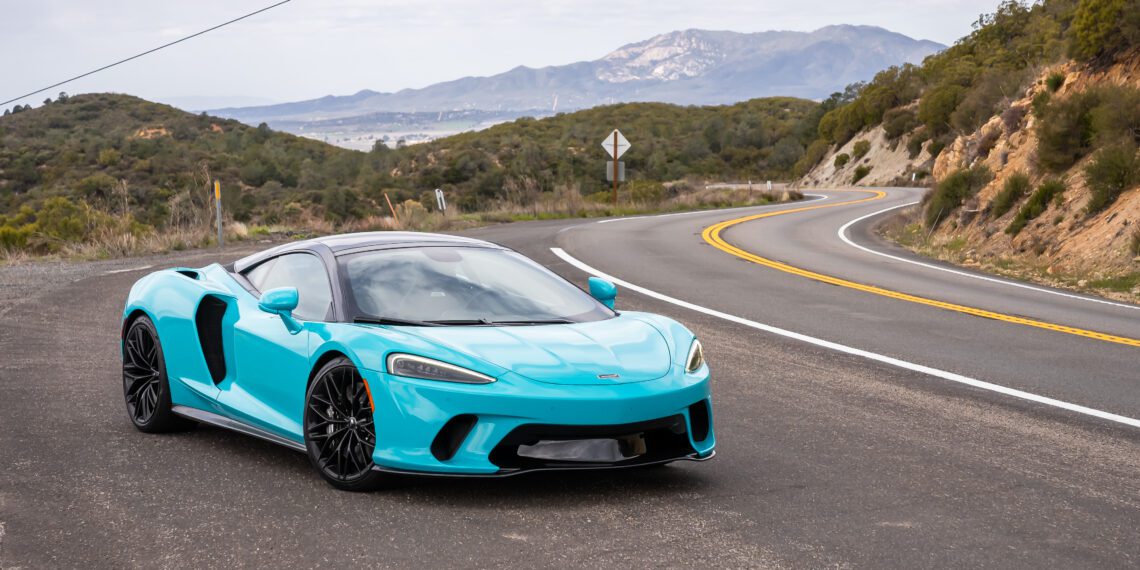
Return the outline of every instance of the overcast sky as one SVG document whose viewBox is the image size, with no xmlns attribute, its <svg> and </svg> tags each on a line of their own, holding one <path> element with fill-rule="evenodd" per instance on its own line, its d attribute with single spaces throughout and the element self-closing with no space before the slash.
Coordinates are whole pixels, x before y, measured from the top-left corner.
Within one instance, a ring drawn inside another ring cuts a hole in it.
<svg viewBox="0 0 1140 570">
<path fill-rule="evenodd" d="M 386 0 L 293 0 L 289 4 L 55 90 L 72 92 L 115 91 L 194 107 L 291 101 L 369 89 L 384 91 L 423 86 L 468 75 L 490 75 L 521 65 L 538 67 L 599 58 L 619 46 L 673 30 L 695 28 L 750 32 L 776 29 L 808 31 L 832 24 L 873 24 L 914 37 L 949 44 L 967 33 L 980 13 L 992 11 L 998 0 L 457 0 L 428 1 Z M 0 0 L 0 50 L 4 62 L 0 70 L 0 102 L 273 4 L 273 0 Z M 46 96 L 42 94 L 21 102 L 39 104 Z"/>
</svg>

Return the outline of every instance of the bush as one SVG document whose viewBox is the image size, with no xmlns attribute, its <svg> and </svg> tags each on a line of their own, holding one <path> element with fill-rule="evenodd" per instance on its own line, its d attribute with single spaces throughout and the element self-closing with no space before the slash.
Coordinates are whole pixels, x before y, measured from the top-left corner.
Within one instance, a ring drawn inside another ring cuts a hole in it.
<svg viewBox="0 0 1140 570">
<path fill-rule="evenodd" d="M 1020 172 L 1014 174 L 1007 179 L 1001 191 L 996 195 L 991 204 L 991 211 L 993 218 L 1000 218 L 1011 209 L 1013 205 L 1021 199 L 1031 188 L 1029 177 L 1025 174 Z"/>
<path fill-rule="evenodd" d="M 805 175 L 821 161 L 827 153 L 830 148 L 830 144 L 826 141 L 822 139 L 817 139 L 810 144 L 803 155 L 793 167 L 793 174 L 797 177 L 801 177 Z"/>
<path fill-rule="evenodd" d="M 1100 102 L 1096 92 L 1090 91 L 1077 94 L 1046 104 L 1041 112 L 1036 129 L 1039 141 L 1037 151 L 1038 160 L 1046 168 L 1055 172 L 1060 172 L 1066 170 L 1092 150 L 1093 138 L 1091 111 Z"/>
<path fill-rule="evenodd" d="M 902 109 L 893 109 L 885 114 L 883 120 L 883 127 L 887 137 L 891 140 L 895 140 L 915 128 L 919 124 L 913 112 Z"/>
<path fill-rule="evenodd" d="M 871 147 L 870 142 L 865 140 L 859 140 L 854 143 L 852 150 L 852 157 L 854 160 L 858 160 L 867 155 Z"/>
<path fill-rule="evenodd" d="M 1006 230 L 1006 233 L 1015 236 L 1032 220 L 1041 215 L 1047 208 L 1050 201 L 1064 193 L 1065 187 L 1061 180 L 1051 179 L 1042 183 L 1026 203 L 1020 210 Z"/>
<path fill-rule="evenodd" d="M 851 178 L 851 183 L 854 184 L 867 177 L 867 175 L 871 173 L 871 167 L 869 166 L 861 165 L 855 168 L 855 174 Z"/>
<path fill-rule="evenodd" d="M 834 162 L 834 167 L 837 169 L 843 168 L 849 162 L 851 157 L 845 153 L 841 153 L 835 157 Z"/>
<path fill-rule="evenodd" d="M 1137 228 L 1132 232 L 1130 246 L 1130 251 L 1133 256 L 1140 256 L 1140 228 Z"/>
<path fill-rule="evenodd" d="M 992 179 L 992 173 L 984 166 L 977 166 L 972 168 L 958 170 L 941 181 L 933 191 L 925 211 L 925 222 L 928 227 L 935 227 L 968 198 L 974 195 Z"/>
<path fill-rule="evenodd" d="M 966 94 L 966 88 L 958 85 L 946 85 L 929 90 L 922 98 L 919 105 L 918 118 L 933 134 L 940 134 L 949 132 L 951 128 L 950 117 Z"/>
<path fill-rule="evenodd" d="M 1135 143 L 1129 142 L 1104 148 L 1096 154 L 1085 170 L 1085 176 L 1092 194 L 1086 209 L 1089 214 L 1094 214 L 1111 205 L 1123 191 L 1140 182 L 1140 161 L 1137 157 L 1137 148 Z"/>
<path fill-rule="evenodd" d="M 922 130 L 911 136 L 907 143 L 907 147 L 909 158 L 913 160 L 918 157 L 922 150 L 924 144 L 929 138 L 925 130 Z"/>
<path fill-rule="evenodd" d="M 1020 130 L 1022 122 L 1026 114 L 1026 108 L 1022 106 L 1012 106 L 1004 111 L 1001 116 L 1003 125 L 1007 134 L 1012 134 Z"/>
<path fill-rule="evenodd" d="M 1100 56 L 1112 55 L 1140 42 L 1140 17 L 1132 0 L 1082 0 L 1077 7 L 1070 32 L 1070 55 L 1078 59 L 1089 59 Z"/>
<path fill-rule="evenodd" d="M 1066 79 L 1064 74 L 1059 72 L 1054 72 L 1047 77 L 1046 81 L 1046 85 L 1050 92 L 1056 93 L 1064 84 Z"/>
</svg>

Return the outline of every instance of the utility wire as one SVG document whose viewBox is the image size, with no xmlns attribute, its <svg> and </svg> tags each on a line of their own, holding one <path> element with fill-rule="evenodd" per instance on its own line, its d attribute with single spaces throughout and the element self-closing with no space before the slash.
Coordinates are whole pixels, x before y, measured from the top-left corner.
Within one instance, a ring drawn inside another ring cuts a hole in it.
<svg viewBox="0 0 1140 570">
<path fill-rule="evenodd" d="M 193 34 L 149 50 L 82 74 L 3 102 L 0 106 L 5 106 L 11 103 L 55 88 L 71 82 L 122 64 L 207 33 L 256 15 L 287 3 L 292 0 L 283 0 L 274 4 Z"/>
</svg>

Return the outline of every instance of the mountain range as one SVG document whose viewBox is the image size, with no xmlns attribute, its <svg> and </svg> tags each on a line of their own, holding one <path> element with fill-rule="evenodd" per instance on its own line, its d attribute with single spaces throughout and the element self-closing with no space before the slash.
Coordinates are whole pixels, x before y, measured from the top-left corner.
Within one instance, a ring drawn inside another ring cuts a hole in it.
<svg viewBox="0 0 1140 570">
<path fill-rule="evenodd" d="M 869 80 L 877 71 L 903 63 L 917 63 L 946 46 L 870 26 L 836 25 L 809 32 L 775 31 L 744 33 L 690 29 L 668 33 L 621 47 L 598 60 L 538 68 L 521 66 L 490 77 L 467 77 L 424 87 L 388 93 L 365 90 L 346 96 L 328 96 L 306 101 L 260 106 L 217 109 L 209 113 L 253 124 L 264 122 L 299 133 L 304 122 L 355 118 L 378 113 L 434 113 L 454 111 L 478 111 L 500 113 L 506 118 L 523 114 L 544 115 L 613 103 L 654 101 L 687 105 L 728 104 L 759 97 L 780 96 L 821 99 L 855 81 Z"/>
</svg>

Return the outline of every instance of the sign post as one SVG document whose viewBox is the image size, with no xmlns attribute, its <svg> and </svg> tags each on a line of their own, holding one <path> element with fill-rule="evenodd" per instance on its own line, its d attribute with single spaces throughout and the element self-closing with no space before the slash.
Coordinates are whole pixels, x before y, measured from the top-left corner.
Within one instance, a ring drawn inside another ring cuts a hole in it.
<svg viewBox="0 0 1140 570">
<path fill-rule="evenodd" d="M 224 240 L 222 220 L 222 209 L 221 198 L 220 181 L 216 179 L 214 181 L 214 194 L 216 206 L 216 216 L 217 236 L 219 247 L 224 249 Z"/>
<path fill-rule="evenodd" d="M 439 211 L 445 213 L 447 208 L 446 202 L 443 191 L 437 188 L 435 191 L 435 195 Z"/>
<path fill-rule="evenodd" d="M 602 141 L 602 147 L 612 157 L 612 170 L 613 188 L 612 201 L 616 206 L 617 200 L 617 189 L 620 176 L 618 159 L 632 146 L 617 128 L 613 132 Z"/>
</svg>

